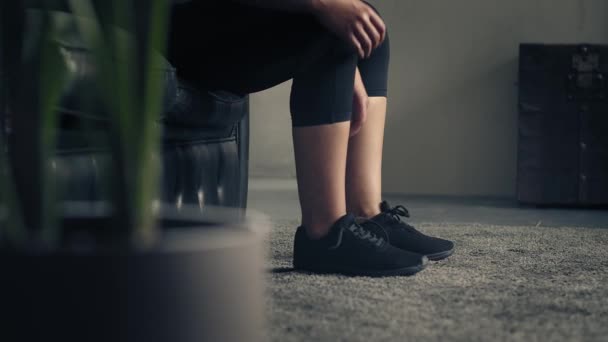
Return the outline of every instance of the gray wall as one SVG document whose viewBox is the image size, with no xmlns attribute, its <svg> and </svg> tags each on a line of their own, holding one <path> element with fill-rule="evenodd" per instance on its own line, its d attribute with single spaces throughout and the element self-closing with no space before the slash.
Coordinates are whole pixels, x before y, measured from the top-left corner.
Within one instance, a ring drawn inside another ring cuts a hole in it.
<svg viewBox="0 0 608 342">
<path fill-rule="evenodd" d="M 389 102 L 383 169 L 384 191 L 388 193 L 499 196 L 513 196 L 516 176 L 517 93 L 516 84 L 518 44 L 524 42 L 566 43 L 575 42 L 608 43 L 608 0 L 462 0 L 458 1 L 434 0 L 416 1 L 406 0 L 376 0 L 371 2 L 381 11 L 390 31 L 392 55 Z M 288 105 L 289 83 L 252 96 L 251 173 L 252 177 L 276 177 L 287 178 L 295 176 Z"/>
</svg>

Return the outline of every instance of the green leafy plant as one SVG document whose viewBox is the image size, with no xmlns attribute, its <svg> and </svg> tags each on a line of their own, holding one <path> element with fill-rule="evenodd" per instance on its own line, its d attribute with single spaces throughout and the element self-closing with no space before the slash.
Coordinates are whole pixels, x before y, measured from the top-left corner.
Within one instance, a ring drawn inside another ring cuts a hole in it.
<svg viewBox="0 0 608 342">
<path fill-rule="evenodd" d="M 124 224 L 134 229 L 139 241 L 151 241 L 154 237 L 154 216 L 152 212 L 152 201 L 157 195 L 157 183 L 159 168 L 154 158 L 159 148 L 159 126 L 155 123 L 160 115 L 162 96 L 162 74 L 157 72 L 161 62 L 154 59 L 155 53 L 163 50 L 166 34 L 165 29 L 168 10 L 166 1 L 160 0 L 149 1 L 145 8 L 139 7 L 132 1 L 123 1 L 115 0 L 106 2 L 104 9 L 110 20 L 102 21 L 95 11 L 91 1 L 69 0 L 70 6 L 74 14 L 83 18 L 92 19 L 92 25 L 88 25 L 82 20 L 78 21 L 80 34 L 93 50 L 100 70 L 100 89 L 112 120 L 112 135 L 114 143 L 111 147 L 115 167 L 113 171 L 114 177 L 113 197 L 117 213 Z M 115 27 L 123 27 L 136 35 L 135 46 L 130 46 L 120 35 Z M 134 13 L 137 9 L 145 13 Z M 114 63 L 118 60 L 124 63 Z"/>
<path fill-rule="evenodd" d="M 98 70 L 97 84 L 109 121 L 109 150 L 112 162 L 109 172 L 112 212 L 117 223 L 115 234 L 128 243 L 144 246 L 154 242 L 157 233 L 153 202 L 158 196 L 160 129 L 157 123 L 162 106 L 164 74 L 158 71 L 163 62 L 159 57 L 165 46 L 168 6 L 167 0 L 138 1 L 134 0 L 67 0 L 67 8 L 76 19 L 79 34 L 90 50 Z M 52 9 L 66 5 L 61 1 L 34 1 L 26 5 L 42 8 L 44 14 L 23 20 L 26 4 L 3 1 L 0 7 L 2 12 L 1 41 L 8 37 L 13 41 L 12 46 L 2 45 L 2 69 L 10 68 L 19 74 L 14 89 L 6 89 L 10 98 L 16 145 L 12 160 L 14 164 L 9 168 L 4 146 L 0 146 L 0 163 L 5 169 L 0 180 L 0 203 L 5 203 L 7 220 L 0 235 L 17 245 L 32 238 L 40 240 L 52 247 L 60 244 L 61 228 L 57 223 L 58 211 L 55 184 L 48 169 L 55 150 L 57 129 L 57 106 L 67 75 L 57 48 L 53 44 L 53 33 L 57 29 L 51 15 Z M 32 184 L 25 186 L 17 180 L 28 175 Z M 13 170 L 24 171 L 30 174 L 15 176 Z M 124 37 L 125 30 L 135 39 Z M 28 132 L 28 137 L 18 136 L 24 132 Z"/>
</svg>

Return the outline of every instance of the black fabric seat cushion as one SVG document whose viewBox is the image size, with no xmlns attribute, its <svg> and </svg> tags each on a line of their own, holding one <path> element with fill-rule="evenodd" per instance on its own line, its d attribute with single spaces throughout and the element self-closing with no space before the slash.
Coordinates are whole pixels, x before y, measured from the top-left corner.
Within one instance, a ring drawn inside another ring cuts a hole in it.
<svg viewBox="0 0 608 342">
<path fill-rule="evenodd" d="M 238 146 L 235 141 L 169 143 L 163 145 L 161 168 L 162 166 L 161 199 L 162 203 L 171 203 L 178 207 L 187 204 L 194 204 L 202 207 L 206 205 L 239 207 L 241 203 L 240 175 Z M 108 154 L 102 151 L 71 151 L 58 153 L 53 160 L 52 167 L 57 183 L 57 189 L 61 189 L 60 199 L 66 201 L 105 201 L 110 199 L 110 194 L 105 192 L 108 188 L 104 182 L 103 170 L 108 168 L 111 161 Z"/>
</svg>

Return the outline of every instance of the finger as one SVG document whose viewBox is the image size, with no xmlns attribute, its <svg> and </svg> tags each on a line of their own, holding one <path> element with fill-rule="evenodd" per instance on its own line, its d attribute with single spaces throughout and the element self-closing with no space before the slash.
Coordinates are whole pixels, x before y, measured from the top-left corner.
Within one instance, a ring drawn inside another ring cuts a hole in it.
<svg viewBox="0 0 608 342">
<path fill-rule="evenodd" d="M 353 115 L 352 119 L 351 117 L 350 135 L 351 137 L 355 135 L 359 132 L 362 127 L 361 117 L 362 119 L 361 113 L 356 114 L 358 115 Z"/>
<path fill-rule="evenodd" d="M 356 49 L 360 58 L 364 58 L 365 54 L 363 48 L 360 43 L 356 36 L 355 37 L 354 33 L 351 33 L 350 38 L 349 37 L 352 46 Z"/>
<path fill-rule="evenodd" d="M 352 129 L 353 135 L 355 135 L 362 130 L 365 123 L 367 119 L 367 114 L 365 113 L 361 113 L 359 117 L 357 118 L 355 122 L 351 123 L 352 127 L 353 125 L 353 131 Z"/>
<path fill-rule="evenodd" d="M 350 126 L 350 134 L 349 134 L 351 137 L 354 136 L 359 129 L 358 126 L 358 122 L 356 117 L 352 117 L 351 119 Z"/>
<path fill-rule="evenodd" d="M 364 26 L 360 24 L 355 27 L 355 31 L 354 32 L 356 37 L 359 42 L 365 53 L 365 58 L 369 57 L 373 49 L 373 45 L 371 40 L 367 33 L 363 27 Z"/>
<path fill-rule="evenodd" d="M 353 136 L 360 132 L 363 128 L 363 125 L 365 125 L 365 121 L 367 121 L 367 114 L 366 110 L 362 110 L 357 117 L 351 124 L 353 128 L 352 130 L 352 134 Z"/>
<path fill-rule="evenodd" d="M 381 35 L 380 44 L 385 40 L 386 34 L 386 26 L 383 20 L 376 12 L 372 10 L 370 16 L 370 20 L 371 22 Z"/>
<path fill-rule="evenodd" d="M 381 39 L 381 34 L 371 22 L 371 20 L 369 20 L 369 21 L 365 23 L 364 27 L 367 34 L 371 39 L 372 41 L 372 48 L 375 49 L 379 46 L 382 40 Z"/>
<path fill-rule="evenodd" d="M 358 134 L 361 129 L 361 127 L 360 123 L 356 122 L 352 122 L 351 124 L 350 133 L 350 137 L 352 137 Z"/>
<path fill-rule="evenodd" d="M 367 110 L 367 103 L 363 103 L 365 104 L 362 104 L 362 108 L 363 108 L 358 119 L 359 122 L 361 127 L 363 127 L 363 126 L 367 120 L 368 115 Z M 366 100 L 365 102 L 367 102 Z"/>
</svg>

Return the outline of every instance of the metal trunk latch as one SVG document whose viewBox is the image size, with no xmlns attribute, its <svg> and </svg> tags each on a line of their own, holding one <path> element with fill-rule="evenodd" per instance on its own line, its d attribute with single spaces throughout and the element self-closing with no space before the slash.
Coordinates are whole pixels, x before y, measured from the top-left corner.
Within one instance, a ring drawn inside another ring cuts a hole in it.
<svg viewBox="0 0 608 342">
<path fill-rule="evenodd" d="M 595 51 L 588 45 L 581 45 L 576 53 L 573 53 L 571 69 L 567 77 L 568 87 L 568 98 L 571 100 L 602 100 L 606 98 L 606 77 L 600 69 L 600 57 L 599 53 Z"/>
</svg>

